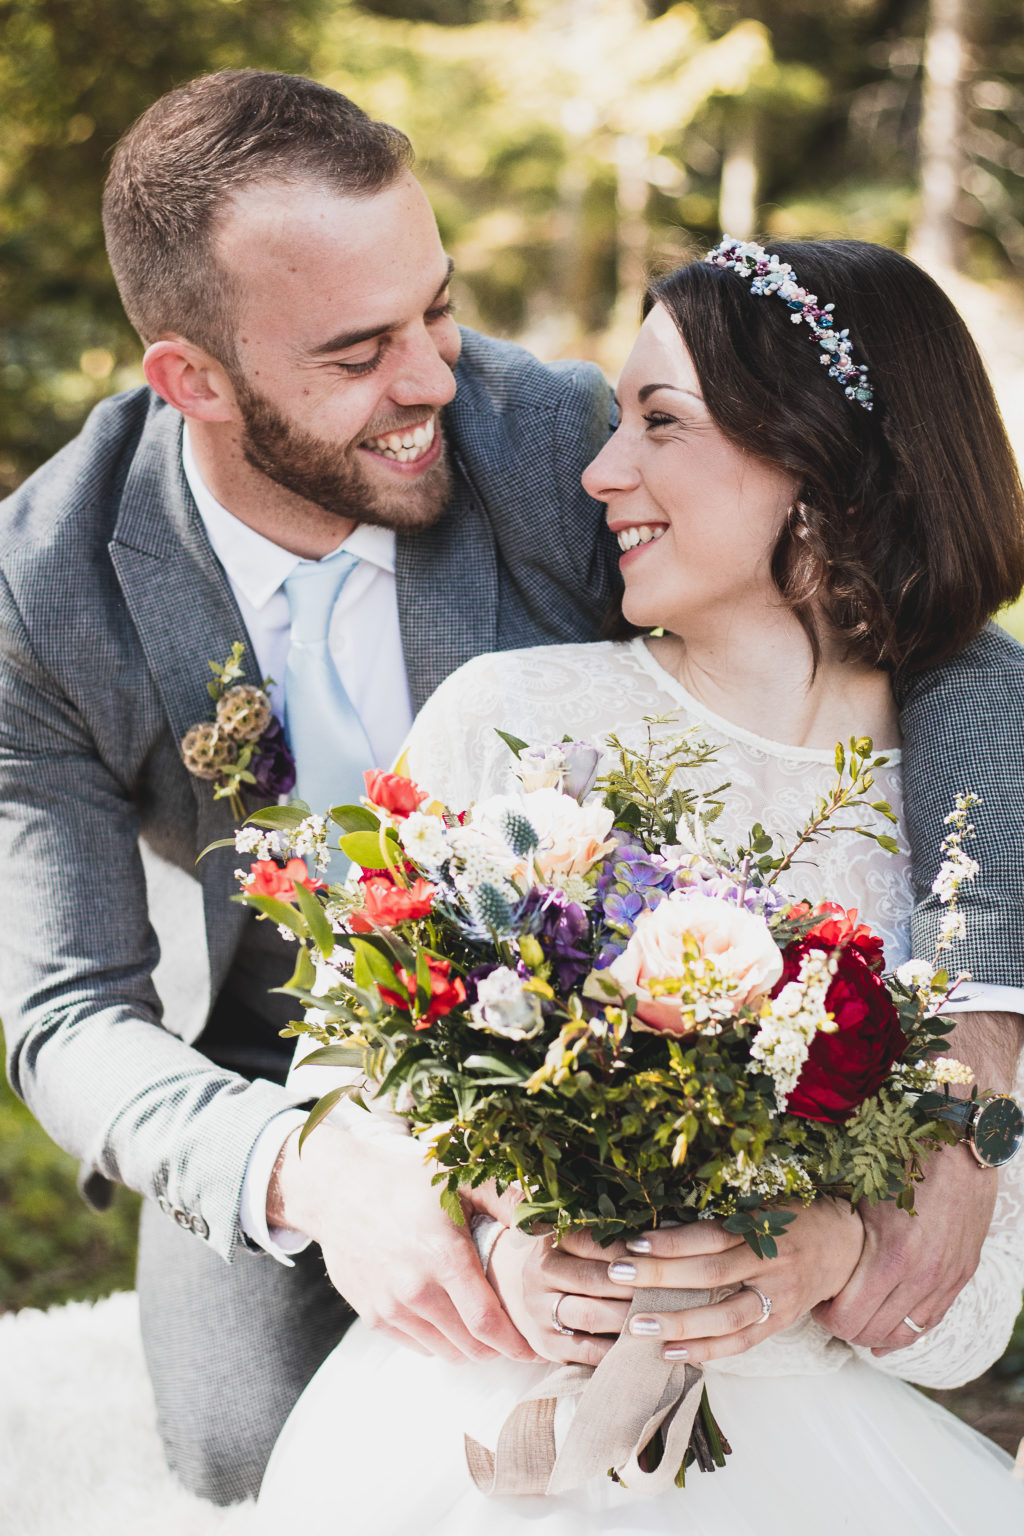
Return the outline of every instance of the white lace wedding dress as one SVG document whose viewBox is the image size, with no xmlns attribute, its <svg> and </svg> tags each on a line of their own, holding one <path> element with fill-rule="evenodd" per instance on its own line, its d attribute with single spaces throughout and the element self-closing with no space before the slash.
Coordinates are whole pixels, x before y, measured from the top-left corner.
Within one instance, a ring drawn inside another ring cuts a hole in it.
<svg viewBox="0 0 1024 1536">
<path fill-rule="evenodd" d="M 647 1500 L 600 1477 L 574 1495 L 555 1499 L 487 1499 L 474 1488 L 463 1457 L 464 1432 L 492 1448 L 506 1413 L 547 1368 L 503 1361 L 455 1366 L 396 1348 L 356 1323 L 310 1384 L 284 1428 L 266 1475 L 256 1522 L 261 1530 L 379 1536 L 675 1536 L 820 1536 L 849 1532 L 894 1536 L 965 1536 L 1024 1529 L 1024 1484 L 1013 1479 L 1007 1456 L 900 1380 L 944 1388 L 970 1380 L 994 1362 L 1006 1347 L 1024 1286 L 1024 1153 L 1000 1172 L 977 1175 L 1000 1180 L 996 1211 L 978 1271 L 941 1323 L 910 1347 L 879 1361 L 828 1336 L 809 1316 L 740 1357 L 709 1364 L 706 1375 L 712 1406 L 734 1450 L 724 1469 L 707 1476 L 691 1471 L 685 1488 Z M 693 776 L 709 790 L 728 779 L 728 809 L 715 830 L 737 841 L 755 819 L 787 841 L 834 775 L 832 753 L 778 746 L 711 715 L 658 666 L 640 640 L 625 644 L 569 645 L 481 657 L 457 671 L 428 701 L 409 739 L 409 773 L 433 795 L 456 808 L 510 785 L 510 755 L 495 726 L 539 744 L 570 736 L 600 742 L 611 731 L 634 744 L 646 733 L 645 716 L 667 714 L 719 749 L 716 763 Z M 854 905 L 884 938 L 890 966 L 904 960 L 911 899 L 906 856 L 888 856 L 853 832 L 820 844 L 792 876 L 792 893 Z M 899 753 L 876 776 L 879 792 L 900 812 Z M 326 1069 L 320 1072 L 314 1092 L 326 1090 Z"/>
</svg>

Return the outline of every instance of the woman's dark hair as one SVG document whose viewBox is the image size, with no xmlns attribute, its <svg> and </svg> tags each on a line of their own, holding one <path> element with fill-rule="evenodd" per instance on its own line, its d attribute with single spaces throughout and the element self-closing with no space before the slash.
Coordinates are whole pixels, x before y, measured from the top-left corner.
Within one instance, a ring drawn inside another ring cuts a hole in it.
<svg viewBox="0 0 1024 1536">
<path fill-rule="evenodd" d="M 951 301 L 918 265 L 888 248 L 851 240 L 771 243 L 770 250 L 791 266 L 800 285 L 835 307 L 836 326 L 849 329 L 855 363 L 867 364 L 875 398 L 872 412 L 851 401 L 819 361 L 820 350 L 806 324 L 794 325 L 782 299 L 751 294 L 750 282 L 733 271 L 697 261 L 653 282 L 644 299 L 644 314 L 659 302 L 669 311 L 692 357 L 710 415 L 730 442 L 796 478 L 801 489 L 772 555 L 772 578 L 810 637 L 816 665 L 820 655 L 819 615 L 846 644 L 848 657 L 898 673 L 917 671 L 948 659 L 1024 586 L 1024 491 L 995 397 L 976 346 Z"/>
</svg>

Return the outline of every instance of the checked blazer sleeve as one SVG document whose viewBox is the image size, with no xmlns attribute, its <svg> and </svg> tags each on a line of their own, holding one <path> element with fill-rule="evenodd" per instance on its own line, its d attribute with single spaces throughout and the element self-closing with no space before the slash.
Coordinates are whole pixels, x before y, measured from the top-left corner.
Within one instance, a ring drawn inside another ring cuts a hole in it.
<svg viewBox="0 0 1024 1536">
<path fill-rule="evenodd" d="M 971 816 L 977 833 L 965 849 L 980 865 L 976 878 L 962 887 L 959 906 L 966 920 L 966 934 L 943 957 L 951 973 L 967 971 L 976 982 L 1020 988 L 1024 981 L 1024 649 L 996 625 L 990 625 L 947 664 L 910 679 L 901 702 L 905 814 L 912 851 L 916 906 L 911 925 L 914 955 L 932 958 L 945 907 L 931 889 L 942 858 L 940 845 L 947 831 L 943 820 L 953 808 L 958 793 L 974 792 L 982 801 Z"/>
<path fill-rule="evenodd" d="M 151 979 L 158 948 L 149 921 L 135 807 L 113 773 L 104 764 L 71 706 L 40 671 L 5 582 L 0 589 L 0 860 L 6 874 L 0 893 L 0 986 L 12 1084 L 47 1129 L 82 1162 L 85 1191 L 103 1197 L 102 1179 L 122 1182 L 157 1201 L 228 1258 L 238 1240 L 237 1204 L 249 1148 L 266 1122 L 287 1102 L 281 1089 L 267 1082 L 251 1083 L 218 1069 L 162 1026 L 162 1009 Z"/>
<path fill-rule="evenodd" d="M 154 655 L 163 663 L 186 643 L 197 649 L 181 680 L 183 717 L 203 717 L 207 656 L 225 655 L 241 624 L 237 615 L 208 600 L 213 557 L 170 536 L 174 519 L 185 526 L 185 504 L 173 476 L 180 473 L 177 420 L 138 391 L 100 406 L 81 436 L 3 504 L 0 541 L 0 917 L 0 1002 L 12 1084 L 56 1141 L 81 1160 L 83 1192 L 97 1205 L 107 1202 L 109 1181 L 121 1181 L 156 1201 L 168 1215 L 229 1259 L 239 1243 L 238 1204 L 249 1151 L 264 1125 L 290 1101 L 283 1088 L 223 1071 L 184 1042 L 193 1031 L 173 1001 L 166 1011 L 152 979 L 159 952 L 139 840 L 140 831 L 198 908 L 207 887 L 217 896 L 208 982 L 220 986 L 241 912 L 229 903 L 232 863 L 195 865 L 198 852 L 228 828 L 214 825 L 212 796 L 200 802 L 177 752 L 177 740 L 112 563 L 111 540 L 120 511 L 133 495 L 155 533 L 178 554 L 160 561 L 145 551 L 138 528 L 128 527 L 136 562 L 153 568 L 149 585 L 167 610 L 163 630 L 150 637 Z M 172 906 L 161 936 L 181 937 L 177 904 Z"/>
</svg>

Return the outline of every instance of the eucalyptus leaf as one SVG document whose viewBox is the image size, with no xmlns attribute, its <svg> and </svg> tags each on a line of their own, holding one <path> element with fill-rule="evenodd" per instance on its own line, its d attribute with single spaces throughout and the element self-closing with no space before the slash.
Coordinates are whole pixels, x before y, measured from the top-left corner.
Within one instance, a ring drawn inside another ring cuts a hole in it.
<svg viewBox="0 0 1024 1536">
<path fill-rule="evenodd" d="M 369 831 L 375 834 L 380 824 L 379 817 L 365 807 L 358 805 L 339 805 L 330 809 L 329 816 L 345 833 L 354 833 L 360 831 Z"/>
<path fill-rule="evenodd" d="M 346 1087 L 342 1086 L 333 1089 L 319 1099 L 310 1112 L 299 1135 L 298 1148 L 300 1155 L 306 1140 L 313 1130 L 324 1121 L 331 1111 L 346 1093 Z"/>
<path fill-rule="evenodd" d="M 329 959 L 333 951 L 335 943 L 334 935 L 323 908 L 315 893 L 300 883 L 294 885 L 297 902 L 306 920 L 312 940 L 325 959 Z"/>
<path fill-rule="evenodd" d="M 309 807 L 302 802 L 294 802 L 284 805 L 273 805 L 262 808 L 249 816 L 243 825 L 250 825 L 269 830 L 277 830 L 294 831 L 311 813 Z"/>
</svg>

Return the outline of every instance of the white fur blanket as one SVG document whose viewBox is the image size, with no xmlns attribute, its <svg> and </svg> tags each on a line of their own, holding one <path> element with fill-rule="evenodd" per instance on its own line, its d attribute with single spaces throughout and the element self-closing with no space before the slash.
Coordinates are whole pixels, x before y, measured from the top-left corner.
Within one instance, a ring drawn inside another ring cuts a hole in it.
<svg viewBox="0 0 1024 1536">
<path fill-rule="evenodd" d="M 167 1471 L 155 1426 L 155 1410 L 142 1356 L 136 1297 L 122 1292 L 95 1303 L 73 1303 L 44 1312 L 29 1310 L 0 1316 L 0 1527 L 6 1536 L 243 1536 L 251 1517 L 251 1503 L 222 1510 L 192 1496 Z"/>
</svg>

